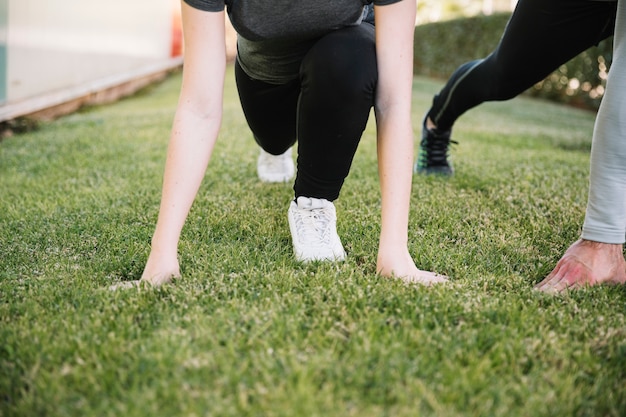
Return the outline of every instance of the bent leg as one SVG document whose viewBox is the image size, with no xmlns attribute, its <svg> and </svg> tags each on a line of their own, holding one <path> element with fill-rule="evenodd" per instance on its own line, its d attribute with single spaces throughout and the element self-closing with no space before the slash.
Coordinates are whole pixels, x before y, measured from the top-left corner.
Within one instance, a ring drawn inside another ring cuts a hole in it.
<svg viewBox="0 0 626 417">
<path fill-rule="evenodd" d="M 320 198 L 332 201 L 338 197 L 343 183 L 349 172 L 352 161 L 373 105 L 377 80 L 377 70 L 374 31 L 374 27 L 366 22 L 358 26 L 338 30 L 320 39 L 305 56 L 300 69 L 301 89 L 297 115 L 298 151 L 298 170 L 294 189 L 296 197 L 301 196 Z"/>
<path fill-rule="evenodd" d="M 486 101 L 507 100 L 516 96 L 543 79 L 562 64 L 612 34 L 615 14 L 615 2 L 580 0 L 520 0 L 511 18 L 497 47 L 487 58 L 463 64 L 455 71 L 439 94 L 435 96 L 428 116 L 440 130 L 450 130 L 457 119 L 468 110 Z"/>
<path fill-rule="evenodd" d="M 257 143 L 267 152 L 274 155 L 281 155 L 296 142 L 296 113 L 298 97 L 300 93 L 300 84 L 298 80 L 294 80 L 285 84 L 278 85 L 256 80 L 247 75 L 237 61 L 235 67 L 235 75 L 240 102 L 247 122 Z"/>
</svg>

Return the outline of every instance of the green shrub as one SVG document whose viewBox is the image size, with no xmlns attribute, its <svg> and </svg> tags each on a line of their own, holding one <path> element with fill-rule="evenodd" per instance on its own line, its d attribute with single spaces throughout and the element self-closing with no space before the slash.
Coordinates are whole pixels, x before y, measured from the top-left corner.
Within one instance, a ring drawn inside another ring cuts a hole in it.
<svg viewBox="0 0 626 417">
<path fill-rule="evenodd" d="M 478 16 L 428 24 L 417 26 L 415 32 L 415 53 L 414 62 L 416 74 L 438 78 L 447 79 L 458 66 L 465 62 L 485 57 L 496 47 L 511 13 L 501 13 L 488 16 Z M 612 56 L 612 41 L 609 39 L 589 49 L 558 68 L 544 80 L 528 90 L 526 94 L 593 110 L 597 109 L 604 91 L 607 70 Z"/>
</svg>

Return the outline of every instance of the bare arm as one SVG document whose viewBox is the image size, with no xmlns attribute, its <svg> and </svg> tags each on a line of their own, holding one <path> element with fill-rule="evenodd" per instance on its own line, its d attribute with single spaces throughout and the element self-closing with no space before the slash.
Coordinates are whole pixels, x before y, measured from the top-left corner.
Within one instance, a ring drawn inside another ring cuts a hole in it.
<svg viewBox="0 0 626 417">
<path fill-rule="evenodd" d="M 167 153 L 160 209 L 156 229 L 152 239 L 152 250 L 141 279 L 155 285 L 159 285 L 179 275 L 177 256 L 177 249 L 181 231 L 204 175 L 221 125 L 224 77 L 226 62 L 224 26 L 224 12 L 215 13 L 199 11 L 182 2 L 182 11 L 184 42 L 184 62 L 182 86 Z"/>
<path fill-rule="evenodd" d="M 377 271 L 383 275 L 400 277 L 411 282 L 429 283 L 442 281 L 443 277 L 417 269 L 408 251 L 408 223 L 412 174 L 413 152 L 413 133 L 411 115 L 413 71 L 413 37 L 415 21 L 416 5 L 415 0 L 404 0 L 394 4 L 376 7 L 376 42 L 379 77 L 375 107 L 377 126 L 378 160 L 382 199 L 382 223 L 377 266 Z"/>
</svg>

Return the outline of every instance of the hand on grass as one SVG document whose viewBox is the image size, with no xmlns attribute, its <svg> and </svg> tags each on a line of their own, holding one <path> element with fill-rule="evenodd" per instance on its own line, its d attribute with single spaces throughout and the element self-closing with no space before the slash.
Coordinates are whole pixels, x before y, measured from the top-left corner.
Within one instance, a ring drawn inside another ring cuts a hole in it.
<svg viewBox="0 0 626 417">
<path fill-rule="evenodd" d="M 435 284 L 439 284 L 448 282 L 448 277 L 432 272 L 420 270 L 416 267 L 415 263 L 406 249 L 401 250 L 397 249 L 384 250 L 380 249 L 377 262 L 377 271 L 380 275 L 391 278 L 399 279 L 408 284 L 417 284 L 429 286 Z"/>
<path fill-rule="evenodd" d="M 546 278 L 536 285 L 534 289 L 550 293 L 557 293 L 572 289 L 601 284 L 626 284 L 626 262 L 622 253 L 622 244 L 609 244 L 580 239 L 570 246 L 559 261 L 554 269 Z"/>
<path fill-rule="evenodd" d="M 147 287 L 157 287 L 169 283 L 175 279 L 180 278 L 179 264 L 177 259 L 169 260 L 153 251 L 152 251 L 149 258 L 140 280 L 126 281 L 115 284 L 108 288 L 112 291 L 124 289 Z"/>
<path fill-rule="evenodd" d="M 180 278 L 180 272 L 178 260 L 175 255 L 173 258 L 165 256 L 153 250 L 150 254 L 140 281 L 148 283 L 153 286 L 156 287 L 169 283 L 174 279 Z"/>
</svg>

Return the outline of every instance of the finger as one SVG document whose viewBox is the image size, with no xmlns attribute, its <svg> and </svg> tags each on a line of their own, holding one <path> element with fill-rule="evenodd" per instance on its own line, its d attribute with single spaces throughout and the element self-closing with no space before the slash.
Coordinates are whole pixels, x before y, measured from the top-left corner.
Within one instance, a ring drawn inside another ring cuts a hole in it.
<svg viewBox="0 0 626 417">
<path fill-rule="evenodd" d="M 538 290 L 542 290 L 550 287 L 555 284 L 561 279 L 562 273 L 562 263 L 559 261 L 556 266 L 551 273 L 546 276 L 542 281 L 536 284 L 534 288 Z"/>
<path fill-rule="evenodd" d="M 566 277 L 561 277 L 561 278 L 555 281 L 554 280 L 541 290 L 548 293 L 559 293 L 563 292 L 567 290 L 571 287 L 571 285 L 569 281 Z"/>
<path fill-rule="evenodd" d="M 157 287 L 162 285 L 171 283 L 174 280 L 180 278 L 180 274 L 174 273 L 163 273 L 161 274 L 157 274 L 152 276 L 148 278 L 142 277 L 141 281 L 147 282 L 153 286 Z"/>
<path fill-rule="evenodd" d="M 402 281 L 408 284 L 418 284 L 428 286 L 435 284 L 440 284 L 448 282 L 448 277 L 446 276 L 427 271 L 419 271 L 419 275 L 399 277 Z"/>
<path fill-rule="evenodd" d="M 568 258 L 563 260 L 563 264 L 558 273 L 545 284 L 539 288 L 541 291 L 554 293 L 581 288 L 593 284 L 592 272 L 590 269 L 580 262 L 573 258 Z"/>
</svg>

